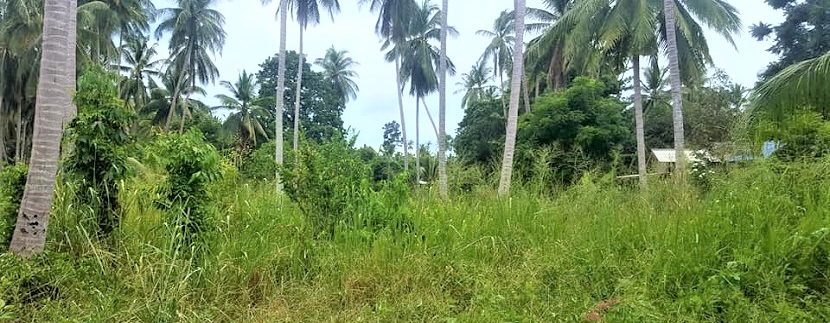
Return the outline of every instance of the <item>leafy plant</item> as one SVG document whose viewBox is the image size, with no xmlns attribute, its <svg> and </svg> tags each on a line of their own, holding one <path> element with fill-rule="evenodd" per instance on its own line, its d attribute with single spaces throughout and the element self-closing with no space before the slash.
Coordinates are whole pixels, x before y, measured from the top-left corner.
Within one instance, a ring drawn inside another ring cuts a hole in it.
<svg viewBox="0 0 830 323">
<path fill-rule="evenodd" d="M 78 91 L 75 98 L 79 113 L 69 126 L 68 137 L 75 144 L 64 164 L 68 173 L 79 182 L 79 204 L 89 206 L 97 220 L 99 234 L 107 236 L 119 225 L 119 205 L 118 200 L 119 182 L 127 176 L 129 150 L 132 140 L 129 130 L 135 118 L 135 114 L 119 99 L 116 86 L 117 76 L 106 72 L 99 68 L 93 68 L 80 78 Z"/>
<path fill-rule="evenodd" d="M 190 245 L 197 240 L 202 233 L 210 229 L 210 219 L 213 212 L 212 205 L 212 197 L 208 190 L 208 185 L 221 177 L 221 171 L 220 156 L 214 147 L 207 143 L 200 132 L 192 130 L 182 134 L 169 134 L 160 138 L 160 145 L 159 150 L 162 154 L 161 163 L 167 174 L 167 179 L 162 191 L 163 198 L 160 202 L 161 208 L 169 213 L 168 224 L 176 229 L 177 238 L 186 245 Z"/>
<path fill-rule="evenodd" d="M 26 165 L 20 164 L 6 167 L 0 172 L 0 245 L 5 246 L 9 243 L 14 229 L 17 213 L 24 190 L 28 169 Z"/>
</svg>

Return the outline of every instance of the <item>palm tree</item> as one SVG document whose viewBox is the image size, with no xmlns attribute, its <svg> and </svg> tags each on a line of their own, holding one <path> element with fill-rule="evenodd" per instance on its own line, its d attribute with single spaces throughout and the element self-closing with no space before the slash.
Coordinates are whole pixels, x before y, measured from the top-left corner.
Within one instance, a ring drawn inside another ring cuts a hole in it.
<svg viewBox="0 0 830 323">
<path fill-rule="evenodd" d="M 794 109 L 805 106 L 820 109 L 820 113 L 826 117 L 830 116 L 830 112 L 827 108 L 827 102 L 830 102 L 830 94 L 827 89 L 830 82 L 830 51 L 822 56 L 795 64 L 786 68 L 759 86 L 756 91 L 753 100 L 754 113 L 763 112 L 779 117 L 786 113 L 791 113 Z"/>
<path fill-rule="evenodd" d="M 513 61 L 513 50 L 515 39 L 514 15 L 505 9 L 493 23 L 492 30 L 481 30 L 477 31 L 477 35 L 484 36 L 491 39 L 480 60 L 487 61 L 492 59 L 494 75 L 499 79 L 499 87 L 502 93 L 502 106 L 503 110 L 507 111 L 507 104 L 504 97 L 505 90 L 503 77 L 506 70 L 510 69 Z"/>
<path fill-rule="evenodd" d="M 420 103 L 425 97 L 439 89 L 439 80 L 435 68 L 440 67 L 442 55 L 439 48 L 432 44 L 433 41 L 440 41 L 442 32 L 442 20 L 443 15 L 439 9 L 425 1 L 418 11 L 414 13 L 410 22 L 409 37 L 403 44 L 392 49 L 387 55 L 387 59 L 391 59 L 397 54 L 402 55 L 401 74 L 404 84 L 408 82 L 410 86 L 410 94 L 416 97 L 416 134 L 415 147 L 420 147 L 419 128 Z M 420 171 L 419 148 L 415 150 L 416 169 L 416 180 L 420 182 Z M 448 31 L 458 33 L 453 28 L 449 26 Z M 454 75 L 454 66 L 450 65 L 450 70 Z M 440 133 L 436 133 L 436 135 L 440 141 Z"/>
<path fill-rule="evenodd" d="M 219 83 L 231 93 L 231 96 L 222 94 L 215 96 L 222 104 L 213 109 L 224 109 L 233 111 L 228 117 L 224 124 L 226 128 L 239 134 L 240 138 L 240 148 L 244 150 L 257 145 L 257 136 L 261 135 L 267 139 L 267 135 L 262 125 L 259 120 L 267 116 L 269 113 L 266 108 L 261 106 L 262 101 L 257 96 L 259 86 L 254 76 L 243 70 L 237 81 L 233 84 L 227 81 L 223 81 Z"/>
<path fill-rule="evenodd" d="M 171 102 L 171 108 L 176 107 L 179 94 L 182 90 L 185 77 L 191 82 L 190 87 L 195 89 L 197 81 L 203 84 L 214 80 L 218 75 L 218 70 L 212 60 L 211 55 L 221 51 L 227 34 L 223 31 L 224 17 L 220 12 L 210 8 L 214 0 L 177 0 L 178 7 L 161 9 L 159 13 L 162 20 L 156 30 L 156 37 L 160 38 L 166 32 L 171 32 L 170 49 L 172 53 L 171 68 L 175 68 L 181 72 L 174 88 L 173 102 Z M 182 115 L 180 122 L 180 132 L 183 127 L 186 115 Z M 164 127 L 169 130 L 169 123 Z M 188 109 L 183 109 L 184 113 Z"/>
<path fill-rule="evenodd" d="M 128 39 L 122 50 L 122 65 L 117 66 L 119 70 L 128 75 L 121 81 L 120 90 L 120 95 L 126 104 L 132 101 L 133 107 L 142 107 L 147 103 L 148 97 L 146 82 L 150 78 L 159 76 L 161 67 L 165 62 L 165 60 L 154 58 L 157 54 L 156 48 L 157 44 L 149 45 L 149 40 L 144 36 L 138 36 Z"/>
<path fill-rule="evenodd" d="M 408 35 L 408 30 L 413 13 L 417 11 L 419 7 L 417 3 L 413 0 L 360 0 L 361 3 L 371 2 L 370 10 L 378 13 L 378 19 L 375 27 L 376 31 L 381 37 L 385 39 L 385 43 L 382 49 L 394 44 L 396 46 L 405 42 Z M 408 144 L 404 109 L 403 104 L 403 90 L 402 79 L 400 73 L 400 53 L 394 49 L 394 55 L 396 78 L 396 91 L 398 95 L 398 103 L 401 122 L 401 127 L 404 155 L 404 170 L 408 171 L 409 163 Z"/>
<path fill-rule="evenodd" d="M 299 147 L 299 124 L 301 95 L 304 60 L 303 48 L 304 42 L 304 31 L 310 22 L 317 24 L 320 22 L 320 8 L 326 9 L 333 19 L 334 13 L 340 10 L 339 0 L 284 0 L 288 2 L 288 10 L 293 11 L 300 28 L 299 33 L 299 58 L 294 111 L 293 144 L 294 151 L 297 151 Z"/>
<path fill-rule="evenodd" d="M 182 74 L 175 68 L 170 68 L 161 76 L 161 87 L 151 79 L 149 83 L 150 92 L 148 102 L 140 110 L 141 114 L 149 116 L 152 122 L 157 125 L 163 125 L 167 127 L 171 124 L 177 113 L 181 116 L 190 115 L 192 107 L 201 108 L 206 107 L 202 102 L 191 98 L 191 95 L 195 94 L 203 96 L 206 94 L 205 90 L 198 86 L 191 86 L 190 77 Z"/>
<path fill-rule="evenodd" d="M 275 174 L 276 190 L 280 194 L 284 187 L 280 175 L 279 166 L 282 166 L 284 162 L 284 122 L 283 118 L 284 108 L 285 79 L 286 67 L 286 49 L 288 6 L 288 0 L 280 0 L 278 8 L 280 29 L 279 44 L 277 93 L 275 101 L 275 161 L 278 167 Z M 261 0 L 263 4 L 269 3 L 273 0 Z"/>
<path fill-rule="evenodd" d="M 505 147 L 502 163 L 501 175 L 499 187 L 499 194 L 502 196 L 509 194 L 512 178 L 513 160 L 515 149 L 517 128 L 518 110 L 520 101 L 522 77 L 524 70 L 524 57 L 523 48 L 524 44 L 523 40 L 525 31 L 525 15 L 526 11 L 525 0 L 515 0 L 515 28 L 514 57 L 511 91 L 510 105 L 507 117 L 507 123 Z"/>
<path fill-rule="evenodd" d="M 350 99 L 355 99 L 359 88 L 354 79 L 359 76 L 353 69 L 358 63 L 348 56 L 348 51 L 339 51 L 332 47 L 326 51 L 323 58 L 317 59 L 315 63 L 322 68 L 325 79 L 332 84 L 344 106 Z"/>
<path fill-rule="evenodd" d="M 69 43 L 70 39 L 66 34 L 75 29 L 74 20 L 66 17 L 76 9 L 70 7 L 70 1 L 54 0 L 44 0 L 42 53 L 40 68 L 40 77 L 38 82 L 32 155 L 29 172 L 12 240 L 9 249 L 15 254 L 26 257 L 43 251 L 53 198 L 59 158 L 61 137 L 67 106 L 71 104 L 70 87 L 73 83 L 67 76 L 75 66 L 68 59 L 67 51 L 73 50 Z"/>
<path fill-rule="evenodd" d="M 447 148 L 446 127 L 446 108 L 447 74 L 450 67 L 449 60 L 447 56 L 447 40 L 450 29 L 448 22 L 448 8 L 449 10 L 448 0 L 443 0 L 442 8 L 441 41 L 441 47 L 440 70 L 439 75 L 440 79 L 439 98 L 439 117 L 438 154 L 439 192 L 443 199 L 448 199 L 448 178 L 446 166 L 447 162 L 446 152 Z M 454 74 L 454 68 L 451 68 L 452 74 Z"/>
<path fill-rule="evenodd" d="M 462 73 L 461 75 L 462 81 L 456 84 L 463 89 L 461 89 L 455 92 L 456 94 L 463 92 L 465 93 L 462 99 L 462 106 L 466 107 L 470 107 L 472 103 L 480 101 L 488 97 L 489 92 L 492 87 L 487 85 L 493 78 L 489 75 L 493 72 L 491 68 L 487 67 L 486 63 L 480 60 L 475 64 L 473 65 L 468 73 Z"/>
</svg>

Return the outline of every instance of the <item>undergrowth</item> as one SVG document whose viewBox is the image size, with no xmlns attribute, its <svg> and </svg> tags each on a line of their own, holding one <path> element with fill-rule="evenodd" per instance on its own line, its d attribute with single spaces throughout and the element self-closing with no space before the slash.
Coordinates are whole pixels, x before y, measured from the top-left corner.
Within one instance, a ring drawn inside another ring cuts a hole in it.
<svg viewBox="0 0 830 323">
<path fill-rule="evenodd" d="M 488 185 L 469 188 L 444 202 L 429 190 L 414 191 L 376 188 L 368 203 L 398 207 L 394 215 L 410 221 L 411 231 L 384 224 L 367 229 L 346 220 L 335 224 L 330 236 L 317 236 L 313 217 L 301 212 L 296 203 L 275 194 L 273 182 L 246 182 L 233 175 L 204 185 L 212 197 L 211 230 L 203 232 L 204 252 L 198 257 L 170 246 L 179 242 L 165 226 L 168 215 L 153 199 L 165 193 L 166 176 L 149 171 L 125 182 L 118 194 L 123 211 L 121 226 L 113 233 L 114 245 L 101 245 L 77 223 L 71 186 L 60 185 L 46 254 L 28 261 L 0 253 L 0 318 L 27 321 L 362 321 L 580 321 L 597 306 L 606 306 L 601 313 L 608 322 L 830 321 L 830 190 L 830 162 L 782 163 L 770 161 L 739 168 L 713 178 L 705 191 L 668 180 L 653 180 L 645 191 L 619 185 L 605 177 L 586 176 L 571 187 L 550 193 L 532 183 L 516 190 L 510 199 L 499 199 Z M 368 199 L 342 199 L 345 217 L 379 212 L 364 204 Z M 400 196 L 411 196 L 402 202 L 394 199 Z"/>
</svg>

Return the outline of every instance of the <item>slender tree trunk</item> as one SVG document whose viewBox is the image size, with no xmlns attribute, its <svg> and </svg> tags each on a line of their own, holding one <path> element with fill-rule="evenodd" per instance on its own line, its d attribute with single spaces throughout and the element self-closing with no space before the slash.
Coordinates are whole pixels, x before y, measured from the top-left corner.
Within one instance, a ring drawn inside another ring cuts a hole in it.
<svg viewBox="0 0 830 323">
<path fill-rule="evenodd" d="M 508 112 L 508 107 L 505 98 L 506 91 L 505 90 L 503 78 L 503 74 L 501 71 L 499 74 L 499 88 L 501 92 L 501 101 L 503 110 L 503 114 L 506 119 Z"/>
<path fill-rule="evenodd" d="M 540 86 L 541 82 L 539 78 L 537 76 L 535 84 L 535 88 L 534 99 L 538 99 L 538 98 L 540 94 Z"/>
<path fill-rule="evenodd" d="M 634 92 L 634 101 L 636 133 L 637 148 L 638 168 L 639 181 L 641 188 L 645 188 L 647 183 L 647 175 L 646 152 L 644 130 L 644 123 L 643 108 L 642 93 L 640 77 L 641 70 L 640 67 L 640 59 L 639 55 L 632 56 Z"/>
<path fill-rule="evenodd" d="M 304 27 L 300 25 L 299 36 L 299 59 L 296 86 L 296 92 L 294 105 L 293 140 L 293 147 L 295 154 L 295 160 L 296 158 L 296 153 L 299 147 L 299 137 L 300 125 L 299 121 L 300 115 L 300 104 L 302 97 L 301 91 L 302 89 L 302 84 L 304 61 L 303 44 L 304 46 Z"/>
<path fill-rule="evenodd" d="M 275 160 L 278 167 L 275 174 L 276 186 L 277 192 L 281 193 L 284 189 L 280 174 L 278 169 L 284 164 L 284 122 L 283 124 L 286 69 L 286 47 L 287 25 L 287 1 L 281 1 L 279 10 L 280 18 L 279 54 L 278 61 L 278 76 L 276 96 L 275 119 Z"/>
<path fill-rule="evenodd" d="M 406 128 L 405 124 L 405 115 L 404 111 L 402 94 L 403 90 L 403 86 L 401 81 L 400 72 L 400 60 L 399 56 L 396 56 L 395 64 L 396 78 L 396 82 L 398 98 L 399 109 L 401 122 L 401 128 L 403 144 L 404 158 L 404 170 L 408 171 L 409 162 L 408 157 L 408 145 Z"/>
<path fill-rule="evenodd" d="M 67 74 L 68 80 L 67 84 L 69 97 L 69 101 L 66 107 L 66 114 L 64 118 L 64 127 L 67 127 L 72 120 L 77 116 L 77 108 L 72 99 L 76 90 L 77 71 L 76 66 L 77 42 L 77 0 L 67 0 L 68 4 L 67 21 L 68 21 L 67 30 L 67 70 Z"/>
<path fill-rule="evenodd" d="M 448 192 L 447 156 L 446 155 L 447 148 L 446 127 L 446 108 L 447 86 L 447 73 L 448 67 L 447 48 L 448 28 L 449 30 L 448 19 L 448 0 L 443 0 L 442 13 L 441 44 L 440 50 L 441 54 L 439 82 L 439 117 L 438 154 L 439 192 L 442 198 L 448 199 Z"/>
<path fill-rule="evenodd" d="M 686 165 L 685 144 L 685 137 L 683 119 L 682 100 L 682 96 L 681 92 L 682 88 L 680 73 L 676 33 L 676 14 L 674 0 L 664 0 L 664 6 L 666 25 L 666 33 L 668 44 L 667 52 L 669 60 L 671 89 L 673 108 L 673 126 L 675 146 L 676 162 L 676 175 L 682 178 L 685 174 Z"/>
<path fill-rule="evenodd" d="M 45 0 L 44 9 L 42 54 L 36 98 L 35 120 L 31 163 L 14 233 L 9 250 L 16 255 L 27 257 L 42 252 L 45 246 L 46 234 L 54 193 L 54 188 L 58 167 L 63 121 L 70 98 L 68 92 L 68 68 L 75 68 L 67 63 L 67 31 L 74 28 L 67 16 L 69 12 L 68 1 L 62 0 Z"/>
<path fill-rule="evenodd" d="M 7 128 L 8 122 L 2 117 L 0 117 L 0 170 L 2 170 L 6 161 L 7 157 L 6 144 L 8 138 L 6 137 L 7 132 Z M 0 114 L 2 114 L 4 109 L 4 99 L 2 95 L 0 95 Z"/>
<path fill-rule="evenodd" d="M 423 105 L 425 111 L 433 129 L 437 140 L 440 134 L 438 129 L 435 123 L 428 106 L 424 98 L 420 98 Z"/>
<path fill-rule="evenodd" d="M 523 47 L 524 43 L 523 40 L 525 25 L 525 10 L 526 12 L 525 0 L 515 0 L 515 19 L 516 37 L 515 42 L 513 72 L 511 90 L 511 98 L 509 112 L 507 119 L 506 139 L 502 164 L 500 183 L 498 192 L 500 196 L 506 196 L 509 194 L 512 180 L 513 162 L 515 150 L 517 128 L 518 110 L 519 106 L 521 85 L 524 59 Z"/>
<path fill-rule="evenodd" d="M 524 96 L 525 112 L 530 114 L 531 110 L 530 93 L 529 86 L 529 82 L 526 74 L 523 74 L 522 80 L 523 82 L 523 92 Z"/>
<path fill-rule="evenodd" d="M 23 152 L 23 144 L 25 140 L 23 138 L 23 100 L 19 98 L 18 102 L 16 116 L 16 125 L 15 148 L 15 163 L 20 163 L 24 160 L 22 158 Z"/>
<path fill-rule="evenodd" d="M 415 164 L 416 174 L 416 185 L 420 185 L 421 178 L 420 155 L 420 102 L 419 97 L 416 97 L 416 116 L 415 123 L 416 121 L 415 130 L 415 151 L 414 153 L 416 165 Z"/>
</svg>

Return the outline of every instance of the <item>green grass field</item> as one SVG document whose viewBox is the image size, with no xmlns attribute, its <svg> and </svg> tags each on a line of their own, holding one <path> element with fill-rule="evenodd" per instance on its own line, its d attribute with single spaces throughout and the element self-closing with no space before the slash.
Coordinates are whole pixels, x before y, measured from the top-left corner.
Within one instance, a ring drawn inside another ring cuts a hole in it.
<svg viewBox="0 0 830 323">
<path fill-rule="evenodd" d="M 830 162 L 806 164 L 761 164 L 733 170 L 710 181 L 707 190 L 669 180 L 653 181 L 646 191 L 614 184 L 610 176 L 586 178 L 571 188 L 541 194 L 542 188 L 525 184 L 508 199 L 500 199 L 487 187 L 453 195 L 447 203 L 426 189 L 405 198 L 404 216 L 413 224 L 405 230 L 340 228 L 332 238 L 313 238 L 304 217 L 288 199 L 277 198 L 267 184 L 243 184 L 230 178 L 216 184 L 217 210 L 210 230 L 203 234 L 198 248 L 177 248 L 160 212 L 153 206 L 153 176 L 144 176 L 124 185 L 121 198 L 125 211 L 120 230 L 103 242 L 86 233 L 87 226 L 68 193 L 58 194 L 47 254 L 28 262 L 5 253 L 0 257 L 0 319 L 27 321 L 127 322 L 210 321 L 424 321 L 471 322 L 516 321 L 533 322 L 582 321 L 599 305 L 595 314 L 610 322 L 814 322 L 830 320 L 830 173 Z"/>
</svg>

